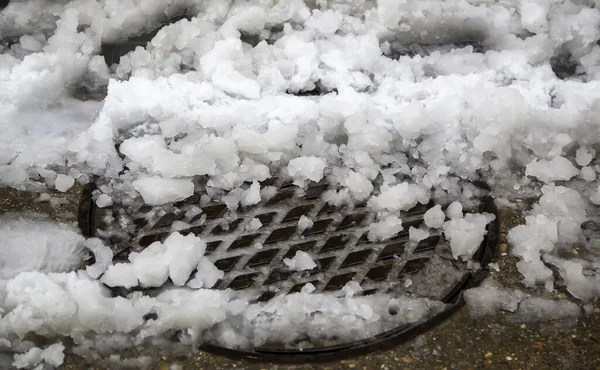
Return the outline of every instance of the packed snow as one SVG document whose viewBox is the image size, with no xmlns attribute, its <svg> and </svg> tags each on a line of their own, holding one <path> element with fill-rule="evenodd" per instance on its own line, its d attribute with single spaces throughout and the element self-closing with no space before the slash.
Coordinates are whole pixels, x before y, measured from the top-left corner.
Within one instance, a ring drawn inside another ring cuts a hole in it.
<svg viewBox="0 0 600 370">
<path fill-rule="evenodd" d="M 159 206 L 181 201 L 203 188 L 210 199 L 224 201 L 232 212 L 273 196 L 275 189 L 260 189 L 259 182 L 277 175 L 300 185 L 327 180 L 340 188 L 324 195 L 335 205 L 364 203 L 376 217 L 365 230 L 370 241 L 388 240 L 403 230 L 403 213 L 418 205 L 437 204 L 424 214 L 430 232 L 443 232 L 455 259 L 469 261 L 482 241 L 493 215 L 467 212 L 483 192 L 469 183 L 483 179 L 491 188 L 491 194 L 511 205 L 516 198 L 538 198 L 522 224 L 509 231 L 508 240 L 525 288 L 544 287 L 549 295 L 561 283 L 577 302 L 590 302 L 600 297 L 600 262 L 596 237 L 585 234 L 596 224 L 600 195 L 597 122 L 600 110 L 600 12 L 592 1 L 379 1 L 153 0 L 141 2 L 14 0 L 0 13 L 0 185 L 43 194 L 39 201 L 61 202 L 47 191 L 65 192 L 98 177 L 104 181 L 93 197 L 101 209 L 141 197 L 148 205 Z M 204 256 L 207 241 L 180 234 L 175 226 L 168 239 L 131 254 L 128 261 L 113 262 L 113 250 L 96 239 L 85 239 L 72 227 L 29 215 L 0 215 L 0 339 L 0 346 L 16 353 L 13 365 L 21 368 L 61 364 L 64 347 L 59 343 L 39 347 L 21 339 L 30 334 L 71 337 L 76 354 L 139 345 L 147 339 L 180 331 L 184 342 L 194 343 L 208 338 L 230 347 L 250 347 L 280 340 L 289 344 L 318 331 L 322 341 L 363 338 L 395 325 L 416 321 L 443 308 L 442 303 L 419 298 L 381 296 L 369 297 L 312 294 L 308 284 L 300 292 L 255 305 L 230 291 L 210 290 L 224 274 Z M 521 312 L 524 319 L 578 317 L 578 304 L 567 300 L 555 301 L 492 285 L 469 290 L 464 297 L 477 316 L 501 311 Z M 150 31 L 184 11 L 189 17 L 160 28 L 146 47 L 139 47 L 107 66 L 100 46 Z M 131 289 L 162 286 L 172 284 L 153 296 L 133 291 L 124 297 L 114 297 L 106 286 Z M 108 91 L 102 102 L 77 100 L 79 88 Z M 303 270 L 315 262 L 298 253 L 289 260 L 290 267 Z M 554 60 L 565 56 L 576 65 L 572 73 L 557 70 Z M 407 228 L 413 242 L 426 238 L 429 230 Z M 199 208 L 188 208 L 185 219 L 201 215 Z M 82 269 L 87 249 L 95 261 Z M 311 228 L 310 219 L 299 219 L 299 228 Z M 262 226 L 253 221 L 247 230 L 256 230 Z"/>
</svg>

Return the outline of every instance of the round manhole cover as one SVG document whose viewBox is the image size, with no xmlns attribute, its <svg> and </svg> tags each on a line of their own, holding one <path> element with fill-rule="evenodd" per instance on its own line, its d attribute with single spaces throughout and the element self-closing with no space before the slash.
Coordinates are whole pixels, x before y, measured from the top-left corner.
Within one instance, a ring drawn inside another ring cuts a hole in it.
<svg viewBox="0 0 600 370">
<path fill-rule="evenodd" d="M 461 292 L 481 280 L 481 272 L 472 266 L 485 266 L 492 259 L 498 240 L 498 220 L 488 223 L 484 239 L 470 262 L 454 259 L 449 243 L 439 229 L 431 229 L 426 237 L 418 242 L 409 238 L 410 227 L 423 228 L 425 212 L 436 204 L 419 205 L 401 214 L 402 230 L 384 240 L 374 239 L 368 234 L 376 216 L 365 203 L 334 205 L 327 202 L 334 188 L 325 181 L 300 188 L 287 181 L 271 179 L 260 184 L 261 202 L 251 206 L 242 206 L 232 212 L 227 205 L 227 196 L 221 198 L 225 202 L 213 203 L 205 192 L 199 191 L 184 201 L 160 206 L 149 206 L 140 198 L 135 198 L 103 208 L 97 207 L 94 201 L 95 184 L 86 186 L 80 208 L 80 225 L 84 233 L 104 240 L 114 251 L 114 263 L 128 262 L 131 252 L 138 253 L 156 242 L 164 242 L 175 230 L 182 235 L 194 234 L 206 242 L 205 256 L 221 272 L 208 288 L 237 292 L 248 299 L 257 312 L 249 326 L 261 320 L 295 320 L 294 313 L 289 307 L 299 303 L 298 297 L 315 297 L 314 323 L 298 322 L 304 327 L 291 336 L 277 335 L 273 325 L 265 327 L 274 332 L 257 343 L 235 348 L 221 339 L 208 337 L 202 346 L 206 350 L 231 356 L 273 361 L 298 361 L 321 360 L 372 352 L 398 343 L 434 325 L 454 311 L 461 302 Z M 336 325 L 357 320 L 347 312 L 355 313 L 364 309 L 368 311 L 358 316 L 368 322 L 372 316 L 379 321 L 378 325 L 357 326 L 363 330 L 344 336 L 333 330 L 329 335 L 326 323 L 319 324 L 319 320 L 339 320 Z M 169 280 L 159 286 L 147 287 L 111 287 L 114 294 L 126 296 L 137 289 L 149 294 L 156 294 L 173 286 L 173 282 Z M 484 212 L 497 214 L 492 201 L 483 197 L 477 207 L 463 212 Z M 329 305 L 350 296 L 355 299 L 350 307 L 329 308 L 322 318 L 317 317 Z M 379 312 L 360 304 L 360 299 L 376 301 Z M 274 318 L 274 306 L 289 306 Z M 235 332 L 248 330 L 231 324 Z M 199 272 L 195 269 L 188 282 L 193 280 Z"/>
</svg>

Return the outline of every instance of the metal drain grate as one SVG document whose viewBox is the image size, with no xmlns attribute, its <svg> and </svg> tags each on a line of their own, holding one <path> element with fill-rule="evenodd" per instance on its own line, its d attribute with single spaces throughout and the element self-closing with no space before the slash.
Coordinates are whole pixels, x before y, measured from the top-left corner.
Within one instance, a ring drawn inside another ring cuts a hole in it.
<svg viewBox="0 0 600 370">
<path fill-rule="evenodd" d="M 333 206 L 326 202 L 323 194 L 332 188 L 326 183 L 313 183 L 303 190 L 285 181 L 271 180 L 260 185 L 263 189 L 269 185 L 272 196 L 253 206 L 240 208 L 232 213 L 223 203 L 203 204 L 202 194 L 198 193 L 179 203 L 152 208 L 138 199 L 128 206 L 118 204 L 106 209 L 96 208 L 92 200 L 93 185 L 86 188 L 80 211 L 80 225 L 87 235 L 100 237 L 113 246 L 116 260 L 126 260 L 130 252 L 141 250 L 156 241 L 163 241 L 171 233 L 173 222 L 182 221 L 188 226 L 178 231 L 184 235 L 195 234 L 207 242 L 206 256 L 225 274 L 213 288 L 240 290 L 255 292 L 257 301 L 266 301 L 277 295 L 299 292 L 307 282 L 315 286 L 315 293 L 340 294 L 340 290 L 350 281 L 359 282 L 363 295 L 379 293 L 408 294 L 412 296 L 434 299 L 449 304 L 448 310 L 460 302 L 461 292 L 479 280 L 463 262 L 457 261 L 452 257 L 449 244 L 441 234 L 433 234 L 416 244 L 408 239 L 409 226 L 417 227 L 423 223 L 423 214 L 434 204 L 420 205 L 401 215 L 404 230 L 386 241 L 373 242 L 368 239 L 368 227 L 375 215 L 364 204 Z M 293 351 L 281 348 L 263 348 L 251 353 L 235 351 L 208 345 L 210 350 L 227 354 L 276 356 L 270 360 L 287 361 L 280 356 L 300 353 L 317 355 L 338 352 L 342 349 L 314 348 L 309 351 Z M 473 259 L 483 265 L 490 261 L 497 244 L 498 222 L 488 224 L 488 234 Z M 297 251 L 307 252 L 318 266 L 307 271 L 293 271 L 287 268 L 283 260 L 294 256 Z M 424 327 L 424 322 L 404 328 L 398 328 L 393 336 L 383 342 L 391 342 Z M 366 349 L 382 341 L 374 337 L 372 341 L 344 344 L 343 348 Z M 493 203 L 484 199 L 480 211 L 496 213 Z M 303 230 L 297 224 L 302 216 L 312 220 L 312 226 Z M 262 226 L 257 229 L 250 226 L 259 220 Z M 115 294 L 125 294 L 130 291 L 115 289 Z"/>
</svg>

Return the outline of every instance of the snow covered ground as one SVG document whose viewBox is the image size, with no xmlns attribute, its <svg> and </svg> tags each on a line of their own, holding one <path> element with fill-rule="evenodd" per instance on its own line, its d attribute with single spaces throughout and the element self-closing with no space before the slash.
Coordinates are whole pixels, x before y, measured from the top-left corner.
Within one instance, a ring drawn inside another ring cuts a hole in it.
<svg viewBox="0 0 600 370">
<path fill-rule="evenodd" d="M 0 14 L 0 185 L 41 193 L 47 186 L 62 192 L 97 175 L 107 180 L 95 197 L 99 207 L 140 195 L 153 206 L 183 199 L 193 193 L 196 178 L 207 175 L 216 198 L 220 189 L 236 196 L 228 204 L 255 204 L 261 196 L 258 190 L 241 186 L 275 176 L 288 176 L 299 186 L 326 178 L 343 189 L 330 197 L 332 202 L 365 201 L 378 216 L 368 238 L 388 238 L 400 228 L 399 212 L 432 199 L 441 204 L 457 201 L 445 216 L 436 208 L 427 216 L 427 226 L 441 229 L 450 240 L 455 258 L 470 259 L 490 217 L 485 215 L 463 215 L 460 207 L 479 195 L 469 181 L 486 180 L 501 206 L 512 207 L 516 198 L 540 197 L 522 224 L 509 232 L 508 239 L 525 287 L 542 287 L 549 292 L 564 284 L 574 302 L 544 304 L 492 284 L 470 291 L 466 298 L 479 314 L 511 309 L 518 303 L 540 316 L 536 308 L 569 314 L 600 296 L 600 244 L 596 233 L 600 195 L 596 154 L 600 147 L 600 0 L 512 0 L 412 1 L 400 0 L 286 0 L 226 1 L 221 0 L 63 1 L 30 0 L 10 3 Z M 403 314 L 384 318 L 391 297 L 369 299 L 348 295 L 339 300 L 306 292 L 257 306 L 230 292 L 203 289 L 219 272 L 203 259 L 204 241 L 176 235 L 133 257 L 129 265 L 112 265 L 110 250 L 93 240 L 86 241 L 67 226 L 2 214 L 0 238 L 0 348 L 15 352 L 15 367 L 54 366 L 62 361 L 60 338 L 71 337 L 76 354 L 156 341 L 177 329 L 189 343 L 202 340 L 207 328 L 215 340 L 230 346 L 258 345 L 277 338 L 292 341 L 306 333 L 288 330 L 301 322 L 323 328 L 326 322 L 339 337 L 367 336 L 389 325 L 419 320 L 425 306 L 434 311 L 437 303 L 405 298 L 396 303 Z M 162 28 L 147 46 L 131 52 L 116 65 L 107 66 L 99 54 L 101 45 L 135 36 L 182 12 L 192 16 Z M 190 288 L 179 287 L 151 297 L 136 293 L 127 298 L 113 298 L 97 278 L 108 284 L 155 285 L 169 278 L 184 282 L 196 265 L 208 272 Z M 74 100 L 76 86 L 107 86 L 108 94 L 102 102 Z M 29 339 L 33 333 L 57 339 L 55 343 L 39 350 Z M 95 266 L 77 270 L 86 247 L 96 254 Z M 170 252 L 169 242 L 186 247 L 186 261 Z M 324 311 L 319 323 L 308 319 L 316 309 Z M 424 231 L 411 230 L 411 239 L 418 240 Z M 308 261 L 289 261 L 300 269 Z M 64 262 L 55 259 L 71 250 Z"/>
</svg>

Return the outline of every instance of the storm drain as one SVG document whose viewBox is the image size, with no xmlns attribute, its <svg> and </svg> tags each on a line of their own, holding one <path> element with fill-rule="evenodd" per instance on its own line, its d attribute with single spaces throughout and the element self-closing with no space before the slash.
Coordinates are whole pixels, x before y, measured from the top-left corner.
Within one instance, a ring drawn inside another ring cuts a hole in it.
<svg viewBox="0 0 600 370">
<path fill-rule="evenodd" d="M 197 193 L 182 202 L 156 207 L 147 206 L 138 198 L 127 205 L 117 204 L 107 208 L 98 208 L 92 200 L 94 185 L 86 186 L 80 208 L 80 226 L 87 235 L 101 238 L 114 248 L 114 262 L 126 261 L 129 253 L 141 250 L 157 241 L 164 241 L 175 228 L 182 235 L 194 234 L 207 242 L 206 255 L 225 274 L 212 288 L 239 290 L 253 293 L 256 301 L 267 301 L 276 296 L 300 292 L 308 282 L 315 287 L 314 293 L 341 295 L 341 289 L 351 281 L 359 283 L 364 296 L 379 293 L 407 294 L 414 297 L 435 299 L 446 303 L 446 310 L 426 321 L 400 327 L 366 340 L 300 350 L 276 345 L 247 352 L 232 350 L 211 344 L 205 345 L 205 349 L 228 355 L 275 361 L 304 361 L 308 358 L 323 359 L 349 354 L 367 353 L 402 341 L 438 322 L 461 304 L 461 292 L 477 283 L 481 278 L 480 273 L 473 273 L 466 263 L 453 259 L 448 242 L 442 234 L 433 234 L 418 243 L 409 240 L 408 229 L 423 224 L 423 214 L 435 204 L 419 205 L 401 215 L 404 230 L 386 241 L 374 242 L 368 239 L 368 228 L 375 216 L 365 204 L 334 206 L 325 201 L 326 191 L 334 189 L 326 182 L 314 183 L 302 189 L 287 181 L 271 180 L 261 184 L 263 197 L 260 203 L 231 212 L 225 203 L 206 203 L 207 195 Z M 473 259 L 484 267 L 493 257 L 498 241 L 498 221 L 487 225 L 487 235 Z M 291 271 L 283 261 L 293 257 L 299 250 L 309 254 L 317 266 L 308 271 Z M 493 202 L 483 198 L 479 208 L 465 211 L 496 213 Z M 302 230 L 298 225 L 301 218 L 309 219 L 313 225 Z M 130 290 L 112 288 L 115 295 L 126 295 Z"/>
</svg>

